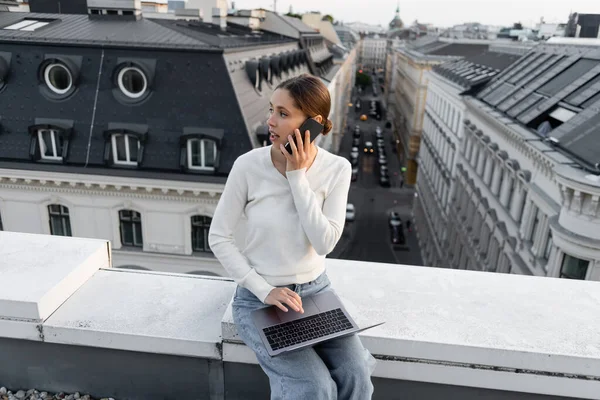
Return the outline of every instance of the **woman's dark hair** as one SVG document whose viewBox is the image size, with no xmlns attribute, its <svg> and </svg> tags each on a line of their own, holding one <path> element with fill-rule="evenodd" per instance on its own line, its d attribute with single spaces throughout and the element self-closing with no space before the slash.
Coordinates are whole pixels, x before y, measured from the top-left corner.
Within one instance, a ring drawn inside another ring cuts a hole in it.
<svg viewBox="0 0 600 400">
<path fill-rule="evenodd" d="M 308 74 L 303 74 L 280 83 L 276 89 L 283 89 L 287 90 L 294 101 L 296 107 L 309 117 L 314 117 L 318 115 L 322 115 L 324 128 L 323 135 L 325 135 L 331 131 L 332 127 L 332 123 L 328 118 L 330 112 L 331 104 L 330 94 L 327 88 L 320 79 Z"/>
</svg>

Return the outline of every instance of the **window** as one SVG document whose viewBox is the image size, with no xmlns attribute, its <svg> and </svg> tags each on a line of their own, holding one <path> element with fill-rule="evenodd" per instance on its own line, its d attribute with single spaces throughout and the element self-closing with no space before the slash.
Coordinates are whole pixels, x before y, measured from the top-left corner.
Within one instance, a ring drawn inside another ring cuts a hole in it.
<svg viewBox="0 0 600 400">
<path fill-rule="evenodd" d="M 131 99 L 138 99 L 146 93 L 148 86 L 148 81 L 143 71 L 137 67 L 124 67 L 119 71 L 117 79 L 119 88 L 123 94 Z"/>
<path fill-rule="evenodd" d="M 212 252 L 209 246 L 208 241 L 208 235 L 212 218 L 204 216 L 197 215 L 191 217 L 191 226 L 192 251 L 197 252 Z"/>
<path fill-rule="evenodd" d="M 39 129 L 38 132 L 38 142 L 40 149 L 40 158 L 48 160 L 62 160 L 62 156 L 64 144 L 64 140 L 62 136 L 57 130 L 51 129 Z"/>
<path fill-rule="evenodd" d="M 120 230 L 121 242 L 123 246 L 139 247 L 143 247 L 142 229 L 141 222 L 141 217 L 140 213 L 132 210 L 120 210 L 119 212 Z"/>
<path fill-rule="evenodd" d="M 69 208 L 58 204 L 53 204 L 48 206 L 49 222 L 51 235 L 66 236 L 72 236 L 70 222 Z"/>
<path fill-rule="evenodd" d="M 112 145 L 113 161 L 115 164 L 126 165 L 136 165 L 138 164 L 140 149 L 140 142 L 136 136 L 128 134 L 114 134 L 111 138 Z"/>
<path fill-rule="evenodd" d="M 187 151 L 188 167 L 189 169 L 204 170 L 214 170 L 217 152 L 217 146 L 215 141 L 208 139 L 189 139 L 187 145 Z"/>
<path fill-rule="evenodd" d="M 534 218 L 531 231 L 529 238 L 532 242 L 534 241 L 537 234 L 537 230 L 538 230 L 540 224 L 541 212 L 537 207 L 533 206 L 535 215 Z"/>
<path fill-rule="evenodd" d="M 546 246 L 544 252 L 544 256 L 543 256 L 545 260 L 549 260 L 549 259 L 553 244 L 552 235 L 552 233 L 550 232 L 547 239 L 546 244 Z"/>
<path fill-rule="evenodd" d="M 34 31 L 40 28 L 49 24 L 51 20 L 26 19 L 25 19 L 17 23 L 5 27 L 2 29 L 9 30 L 30 31 Z"/>
<path fill-rule="evenodd" d="M 563 260 L 560 272 L 560 278 L 575 279 L 584 280 L 586 276 L 589 263 L 589 261 L 576 258 L 565 253 Z"/>
<path fill-rule="evenodd" d="M 59 62 L 55 62 L 47 65 L 44 69 L 44 80 L 49 89 L 56 94 L 63 95 L 70 91 L 73 86 L 73 77 L 71 71 L 63 64 Z"/>
</svg>

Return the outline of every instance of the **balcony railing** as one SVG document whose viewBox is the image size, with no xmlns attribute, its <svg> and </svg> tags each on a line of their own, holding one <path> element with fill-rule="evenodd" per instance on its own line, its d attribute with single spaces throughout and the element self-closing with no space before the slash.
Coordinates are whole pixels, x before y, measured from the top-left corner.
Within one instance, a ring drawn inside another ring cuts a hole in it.
<svg viewBox="0 0 600 400">
<path fill-rule="evenodd" d="M 253 353 L 238 339 L 229 304 L 236 284 L 227 279 L 177 274 L 112 269 L 110 247 L 107 241 L 15 233 L 0 231 L 0 385 L 13 389 L 34 388 L 54 392 L 81 392 L 118 399 L 268 399 L 268 380 L 258 367 Z M 466 399 L 486 397 L 514 399 L 600 398 L 600 283 L 466 271 L 327 259 L 327 270 L 336 291 L 359 325 L 386 320 L 384 325 L 361 333 L 361 339 L 379 362 L 374 373 L 375 399 Z"/>
</svg>

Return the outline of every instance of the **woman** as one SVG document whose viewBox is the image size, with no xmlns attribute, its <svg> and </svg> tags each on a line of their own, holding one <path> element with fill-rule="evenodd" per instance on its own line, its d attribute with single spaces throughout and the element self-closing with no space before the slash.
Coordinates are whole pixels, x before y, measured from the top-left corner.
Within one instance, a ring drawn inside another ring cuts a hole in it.
<svg viewBox="0 0 600 400">
<path fill-rule="evenodd" d="M 367 400 L 371 398 L 373 388 L 370 378 L 375 362 L 356 335 L 324 342 L 313 347 L 272 357 L 267 352 L 251 319 L 251 311 L 273 304 L 287 313 L 289 308 L 302 314 L 302 297 L 332 289 L 324 267 L 325 256 L 333 250 L 343 231 L 351 172 L 350 162 L 310 143 L 309 132 L 299 132 L 298 128 L 309 116 L 324 125 L 324 135 L 333 128 L 328 118 L 331 100 L 328 90 L 319 79 L 305 74 L 280 83 L 271 97 L 268 124 L 272 145 L 253 150 L 239 157 L 234 164 L 212 220 L 209 236 L 210 247 L 229 274 L 238 284 L 232 305 L 234 322 L 243 341 L 255 352 L 261 367 L 270 379 L 271 399 L 326 400 L 330 399 Z M 247 216 L 245 245 L 240 248 L 232 237 L 242 214 Z M 292 155 L 283 147 L 289 140 L 292 148 Z M 297 147 L 291 138 L 295 135 Z"/>
</svg>

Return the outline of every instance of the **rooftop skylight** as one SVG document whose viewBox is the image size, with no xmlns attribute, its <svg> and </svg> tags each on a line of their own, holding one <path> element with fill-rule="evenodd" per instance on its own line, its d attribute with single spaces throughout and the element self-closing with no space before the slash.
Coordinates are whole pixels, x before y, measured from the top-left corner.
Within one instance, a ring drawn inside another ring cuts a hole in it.
<svg viewBox="0 0 600 400">
<path fill-rule="evenodd" d="M 7 30 L 32 31 L 36 31 L 36 30 L 45 26 L 52 22 L 51 20 L 31 19 L 25 19 L 21 21 L 5 27 L 2 29 Z"/>
</svg>

